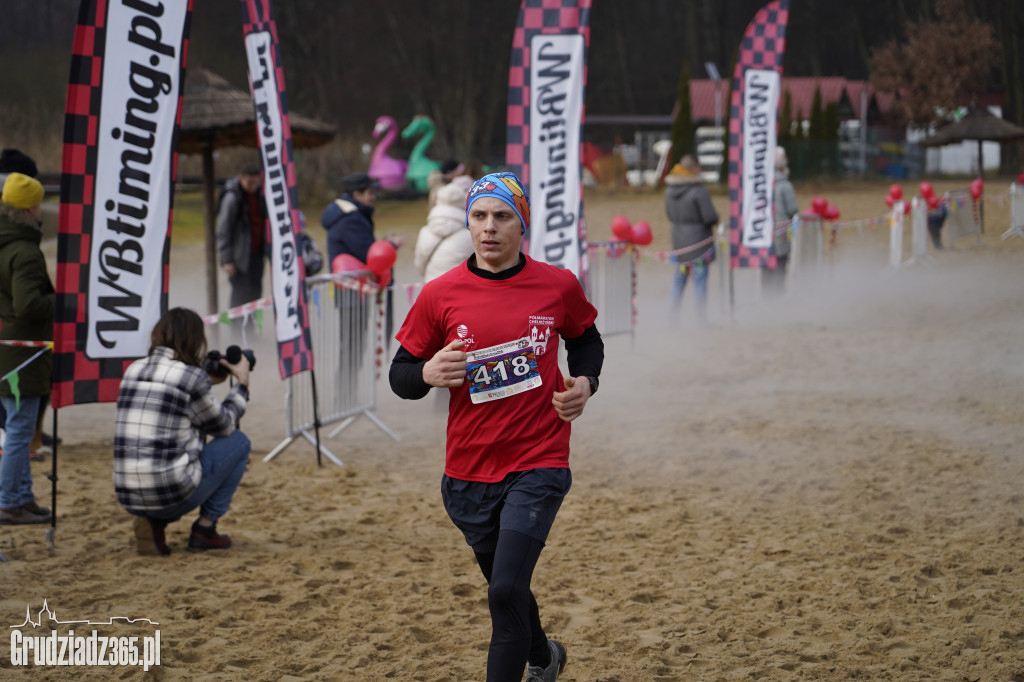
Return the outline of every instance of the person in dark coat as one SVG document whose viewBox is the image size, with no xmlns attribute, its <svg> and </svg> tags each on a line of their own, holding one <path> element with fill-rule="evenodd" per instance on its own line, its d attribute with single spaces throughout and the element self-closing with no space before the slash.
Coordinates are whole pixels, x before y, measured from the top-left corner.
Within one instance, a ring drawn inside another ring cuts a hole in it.
<svg viewBox="0 0 1024 682">
<path fill-rule="evenodd" d="M 693 276 L 697 313 L 700 323 L 707 323 L 707 289 L 708 267 L 715 257 L 713 230 L 719 219 L 708 192 L 702 183 L 699 165 L 693 155 L 686 155 L 671 170 L 665 179 L 667 187 L 665 196 L 666 212 L 672 228 L 672 261 L 675 266 L 671 297 L 672 312 L 677 313 L 680 307 L 685 286 L 691 271 Z"/>
<path fill-rule="evenodd" d="M 33 178 L 17 172 L 7 175 L 0 200 L 0 338 L 6 340 L 52 341 L 55 295 L 40 245 L 42 237 L 41 225 L 43 186 Z M 49 509 L 38 505 L 33 494 L 29 455 L 42 397 L 50 395 L 52 380 L 52 353 L 32 347 L 0 345 L 0 375 L 8 378 L 0 384 L 0 401 L 7 413 L 4 453 L 0 461 L 0 525 L 42 524 L 51 522 Z"/>
<path fill-rule="evenodd" d="M 321 224 L 328 233 L 327 244 L 329 264 L 333 265 L 336 256 L 347 253 L 365 264 L 369 248 L 375 240 L 373 217 L 377 195 L 380 184 L 376 179 L 364 173 L 355 173 L 344 177 L 342 181 L 342 194 L 324 209 L 321 219 Z"/>
<path fill-rule="evenodd" d="M 945 202 L 938 202 L 934 208 L 929 207 L 927 218 L 927 227 L 932 242 L 935 249 L 939 250 L 943 249 L 941 234 L 943 227 L 948 215 L 948 210 Z"/>
<path fill-rule="evenodd" d="M 216 240 L 221 265 L 228 277 L 231 289 L 228 307 L 234 307 L 262 298 L 262 285 L 266 256 L 266 209 L 261 191 L 262 183 L 262 170 L 258 164 L 251 164 L 244 167 L 238 176 L 227 181 L 219 206 L 216 225 Z"/>
<path fill-rule="evenodd" d="M 321 224 L 327 232 L 328 263 L 333 273 L 335 269 L 335 260 L 339 255 L 347 254 L 365 264 L 370 247 L 375 241 L 373 217 L 380 182 L 365 173 L 353 173 L 342 178 L 342 194 L 324 209 L 321 219 Z M 386 295 L 387 339 L 391 336 L 393 308 L 393 299 L 390 287 Z M 405 241 L 396 235 L 390 234 L 386 238 L 397 250 Z"/>
</svg>

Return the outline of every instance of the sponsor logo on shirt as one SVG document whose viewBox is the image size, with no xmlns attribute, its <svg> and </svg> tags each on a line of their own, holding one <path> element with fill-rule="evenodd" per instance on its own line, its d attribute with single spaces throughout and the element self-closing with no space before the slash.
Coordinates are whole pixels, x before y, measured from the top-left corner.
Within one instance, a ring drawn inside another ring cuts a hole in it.
<svg viewBox="0 0 1024 682">
<path fill-rule="evenodd" d="M 536 356 L 540 356 L 545 353 L 547 344 L 551 336 L 554 325 L 554 318 L 550 316 L 545 316 L 531 315 L 528 320 L 529 334 Z"/>
<path fill-rule="evenodd" d="M 458 337 L 458 340 L 462 340 L 465 344 L 462 350 L 467 352 L 475 346 L 475 338 L 470 333 L 468 327 L 464 324 L 459 324 L 456 329 L 456 333 Z"/>
</svg>

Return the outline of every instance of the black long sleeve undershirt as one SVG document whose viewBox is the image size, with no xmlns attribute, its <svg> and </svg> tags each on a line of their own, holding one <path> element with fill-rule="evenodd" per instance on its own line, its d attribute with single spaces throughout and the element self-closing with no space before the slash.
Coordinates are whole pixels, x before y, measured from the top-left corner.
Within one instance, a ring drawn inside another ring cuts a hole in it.
<svg viewBox="0 0 1024 682">
<path fill-rule="evenodd" d="M 428 360 L 419 358 L 400 345 L 392 361 L 389 371 L 389 382 L 393 392 L 401 398 L 414 400 L 424 398 L 432 387 L 422 378 L 423 366 Z"/>
</svg>

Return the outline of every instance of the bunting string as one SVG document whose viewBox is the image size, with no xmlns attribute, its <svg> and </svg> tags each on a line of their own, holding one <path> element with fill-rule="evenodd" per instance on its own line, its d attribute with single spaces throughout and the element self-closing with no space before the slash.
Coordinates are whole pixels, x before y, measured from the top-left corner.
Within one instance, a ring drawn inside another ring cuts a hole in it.
<svg viewBox="0 0 1024 682">
<path fill-rule="evenodd" d="M 16 405 L 16 411 L 20 409 L 20 394 L 18 378 L 18 372 L 33 362 L 48 350 L 52 350 L 52 342 L 41 342 L 45 345 L 29 358 L 0 378 L 0 383 L 6 381 L 10 384 L 13 396 L 14 396 Z M 39 342 L 30 342 L 34 344 Z"/>
<path fill-rule="evenodd" d="M 693 245 L 671 251 L 658 251 L 643 249 L 637 249 L 638 253 L 644 257 L 666 261 L 674 257 L 689 253 L 707 246 L 714 243 L 715 238 L 712 236 Z M 703 254 L 679 265 L 685 265 L 699 261 L 707 257 Z"/>
<path fill-rule="evenodd" d="M 221 312 L 205 316 L 202 319 L 205 325 L 212 325 L 218 323 L 232 324 L 232 320 L 243 318 L 256 312 L 273 307 L 273 299 L 270 297 L 264 297 Z"/>
<path fill-rule="evenodd" d="M 17 340 L 0 340 L 0 345 L 18 347 L 27 347 L 48 348 L 52 350 L 54 341 L 39 341 Z"/>
</svg>

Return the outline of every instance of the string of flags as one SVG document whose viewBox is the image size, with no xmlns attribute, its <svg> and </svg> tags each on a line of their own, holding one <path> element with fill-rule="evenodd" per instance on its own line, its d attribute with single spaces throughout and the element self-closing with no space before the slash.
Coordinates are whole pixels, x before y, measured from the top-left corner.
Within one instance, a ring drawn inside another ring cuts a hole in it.
<svg viewBox="0 0 1024 682">
<path fill-rule="evenodd" d="M 54 341 L 38 341 L 16 340 L 0 340 L 0 345 L 19 347 L 27 347 L 48 348 L 52 350 Z"/>
<path fill-rule="evenodd" d="M 715 237 L 711 236 L 690 246 L 670 251 L 657 251 L 645 249 L 637 249 L 638 254 L 646 258 L 655 259 L 665 262 L 678 256 L 698 250 L 713 244 Z M 706 253 L 684 262 L 677 262 L 681 266 L 688 265 L 703 260 L 707 258 Z"/>
<path fill-rule="evenodd" d="M 53 349 L 53 341 L 0 341 L 4 345 L 30 347 L 41 347 L 38 351 L 29 358 L 0 378 L 0 383 L 7 381 L 10 385 L 12 394 L 15 399 L 16 411 L 20 410 L 20 398 L 19 371 L 33 362 L 47 351 Z"/>
</svg>

